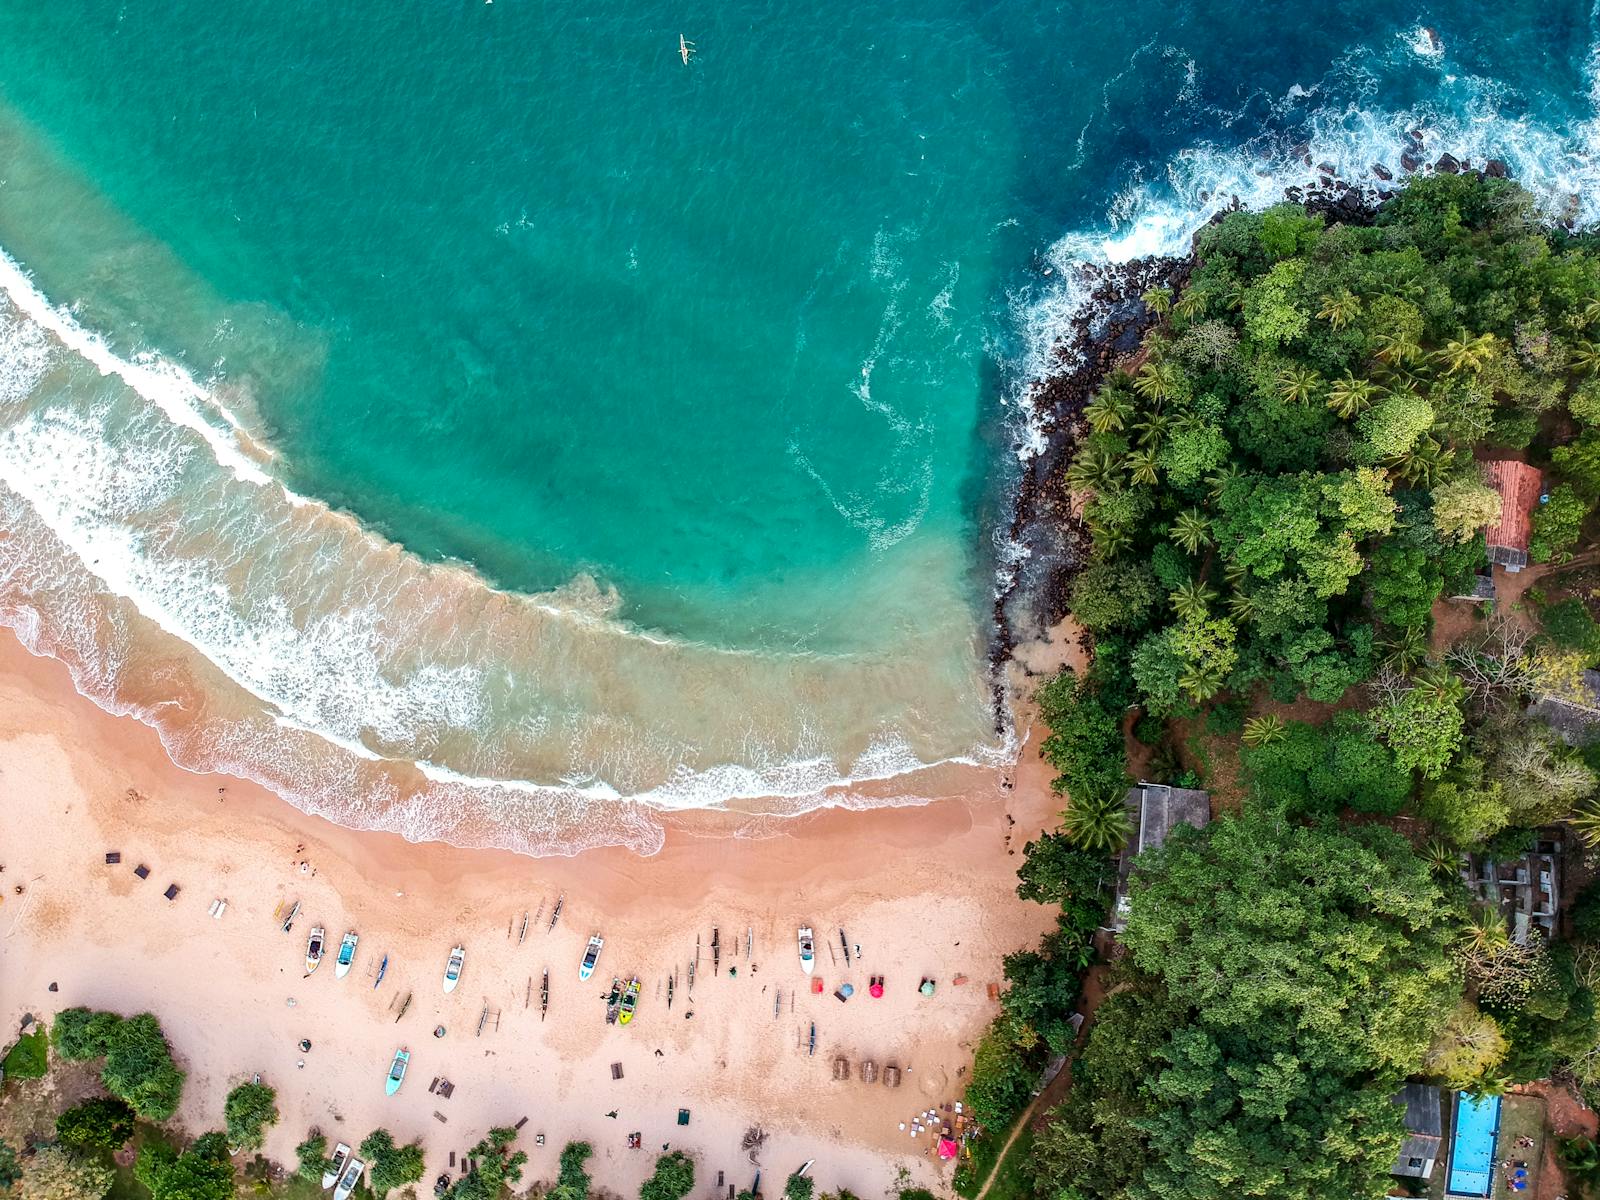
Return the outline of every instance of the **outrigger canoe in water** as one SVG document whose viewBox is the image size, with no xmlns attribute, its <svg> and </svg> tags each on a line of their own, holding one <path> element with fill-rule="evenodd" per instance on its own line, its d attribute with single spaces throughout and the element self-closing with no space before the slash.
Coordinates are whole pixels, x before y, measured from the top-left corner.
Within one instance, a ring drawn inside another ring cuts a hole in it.
<svg viewBox="0 0 1600 1200">
<path fill-rule="evenodd" d="M 620 1024 L 625 1025 L 629 1024 L 634 1016 L 641 987 L 639 979 L 635 977 L 630 980 L 621 1003 Z"/>
<path fill-rule="evenodd" d="M 358 934 L 354 931 L 349 931 L 343 936 L 336 960 L 336 978 L 343 978 L 348 974 L 352 966 L 359 938 Z"/>
<path fill-rule="evenodd" d="M 808 976 L 813 973 L 815 964 L 814 941 L 813 930 L 809 927 L 801 927 L 798 931 L 799 955 L 802 969 Z"/>
<path fill-rule="evenodd" d="M 580 979 L 585 981 L 591 978 L 605 940 L 599 934 L 591 935 L 584 957 L 580 965 Z"/>
<path fill-rule="evenodd" d="M 460 978 L 464 964 L 464 947 L 457 946 L 452 949 L 444 976 L 443 983 L 443 989 L 446 994 L 454 991 Z"/>
<path fill-rule="evenodd" d="M 325 931 L 323 927 L 317 926 L 310 931 L 305 958 L 306 973 L 308 975 L 316 970 L 323 956 L 325 948 Z"/>
<path fill-rule="evenodd" d="M 399 1089 L 405 1076 L 409 1062 L 409 1050 L 401 1047 L 396 1053 L 385 1084 L 386 1095 L 393 1096 Z"/>
</svg>

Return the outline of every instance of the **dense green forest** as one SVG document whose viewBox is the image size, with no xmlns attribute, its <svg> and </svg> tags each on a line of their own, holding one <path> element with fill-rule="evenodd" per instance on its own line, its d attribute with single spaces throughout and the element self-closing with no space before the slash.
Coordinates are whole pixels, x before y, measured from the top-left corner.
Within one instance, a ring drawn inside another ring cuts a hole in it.
<svg viewBox="0 0 1600 1200">
<path fill-rule="evenodd" d="M 1600 749 L 1583 736 L 1563 738 L 1529 709 L 1541 697 L 1581 698 L 1583 670 L 1600 662 L 1600 633 L 1590 609 L 1600 590 L 1585 530 L 1600 494 L 1600 253 L 1592 239 L 1549 229 L 1515 183 L 1467 175 L 1418 178 L 1361 224 L 1334 223 L 1301 204 L 1227 215 L 1201 232 L 1184 285 L 1142 297 L 1158 319 L 1135 356 L 1105 381 L 1083 413 L 1080 448 L 1067 474 L 1093 549 L 1071 588 L 1071 614 L 1093 639 L 1092 666 L 1051 679 L 1037 696 L 1065 806 L 1060 830 L 1029 845 L 1019 893 L 1063 908 L 1060 929 L 1038 951 L 1008 959 L 1003 1011 L 980 1050 L 969 1097 L 990 1127 L 1005 1127 L 1024 1109 L 1041 1065 L 1052 1053 L 1073 1053 L 1071 1088 L 1005 1166 L 1010 1193 L 1060 1200 L 1373 1197 L 1388 1193 L 1402 1122 L 1391 1097 L 1408 1078 L 1482 1092 L 1552 1076 L 1600 1101 L 1600 896 L 1582 892 L 1558 940 L 1512 938 L 1505 913 L 1480 904 L 1459 873 L 1468 853 L 1514 858 L 1561 825 L 1581 882 L 1600 823 L 1595 798 Z M 1079 1045 L 1065 1025 L 1114 889 L 1115 855 L 1129 838 L 1130 749 L 1140 779 L 1211 789 L 1215 820 L 1135 859 L 1122 955 L 1100 981 L 1108 993 Z M 1450 598 L 1472 590 L 1503 503 L 1481 464 L 1509 458 L 1541 469 L 1544 494 L 1531 512 L 1530 566 L 1484 605 Z M 957 1185 L 973 1195 L 988 1164 L 982 1154 Z M 1057 1000 L 1039 1002 L 1045 972 Z"/>
</svg>

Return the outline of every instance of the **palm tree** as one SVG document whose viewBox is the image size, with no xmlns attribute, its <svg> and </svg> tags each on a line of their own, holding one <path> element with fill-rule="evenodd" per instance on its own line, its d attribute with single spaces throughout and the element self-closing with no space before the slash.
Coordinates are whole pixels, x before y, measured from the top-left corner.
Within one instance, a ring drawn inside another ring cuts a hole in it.
<svg viewBox="0 0 1600 1200">
<path fill-rule="evenodd" d="M 1435 353 L 1435 358 L 1444 364 L 1446 373 L 1453 375 L 1468 369 L 1475 373 L 1481 370 L 1494 355 L 1498 347 L 1498 340 L 1491 332 L 1447 342 L 1444 347 Z"/>
<path fill-rule="evenodd" d="M 1199 580 L 1192 580 L 1170 593 L 1169 598 L 1179 616 L 1186 619 L 1207 615 L 1210 603 L 1216 599 L 1217 593 Z"/>
<path fill-rule="evenodd" d="M 1187 288 L 1173 306 L 1173 315 L 1188 321 L 1204 315 L 1209 303 L 1209 297 L 1204 288 Z"/>
<path fill-rule="evenodd" d="M 1110 451 L 1102 449 L 1097 451 L 1086 449 L 1076 457 L 1067 473 L 1067 481 L 1072 488 L 1104 493 L 1120 485 L 1122 478 L 1122 470 L 1120 458 Z"/>
<path fill-rule="evenodd" d="M 1411 334 L 1403 331 L 1398 333 L 1382 332 L 1374 334 L 1374 341 L 1379 345 L 1374 357 L 1387 364 L 1403 364 L 1417 361 L 1422 355 L 1421 347 Z"/>
<path fill-rule="evenodd" d="M 1095 551 L 1103 559 L 1113 559 L 1131 546 L 1131 535 L 1125 527 L 1094 526 L 1091 522 L 1091 537 Z"/>
<path fill-rule="evenodd" d="M 1498 911 L 1485 905 L 1475 905 L 1464 923 L 1462 930 L 1463 941 L 1469 950 L 1475 953 L 1491 956 L 1509 945 L 1510 939 L 1505 920 Z"/>
<path fill-rule="evenodd" d="M 1171 290 L 1166 288 L 1155 288 L 1143 293 L 1141 299 L 1145 306 L 1158 316 L 1165 315 L 1172 307 L 1173 294 Z"/>
<path fill-rule="evenodd" d="M 1385 662 L 1407 675 L 1426 659 L 1429 648 L 1427 630 L 1424 624 L 1410 625 L 1381 642 L 1380 647 L 1385 653 Z"/>
<path fill-rule="evenodd" d="M 1566 1180 L 1577 1187 L 1585 1195 L 1592 1195 L 1594 1190 L 1600 1183 L 1600 1147 L 1594 1140 L 1580 1135 L 1569 1138 L 1557 1137 L 1557 1157 L 1561 1164 Z"/>
<path fill-rule="evenodd" d="M 1455 874 L 1460 865 L 1461 859 L 1460 852 L 1441 838 L 1432 838 L 1423 846 L 1422 857 L 1434 874 L 1445 877 Z"/>
<path fill-rule="evenodd" d="M 1387 460 L 1385 464 L 1407 483 L 1431 486 L 1442 472 L 1445 465 L 1445 450 L 1433 436 L 1423 436 L 1408 450 Z"/>
<path fill-rule="evenodd" d="M 1248 593 L 1243 591 L 1234 591 L 1230 596 L 1227 603 L 1229 614 L 1237 623 L 1244 624 L 1254 616 L 1255 604 L 1254 598 Z"/>
<path fill-rule="evenodd" d="M 1103 434 L 1122 430 L 1133 413 L 1133 405 L 1129 397 L 1119 389 L 1105 386 L 1097 395 L 1092 403 L 1085 408 L 1084 416 L 1093 431 Z"/>
<path fill-rule="evenodd" d="M 1446 667 L 1441 665 L 1428 668 L 1416 676 L 1416 688 L 1431 699 L 1444 703 L 1458 703 L 1465 697 L 1466 689 L 1462 681 Z"/>
<path fill-rule="evenodd" d="M 1241 589 L 1249 573 L 1248 565 L 1235 561 L 1228 561 L 1224 568 L 1224 578 L 1232 589 Z"/>
<path fill-rule="evenodd" d="M 1212 698 L 1221 691 L 1224 680 L 1221 672 L 1211 665 L 1191 664 L 1180 674 L 1178 682 L 1191 699 L 1197 702 L 1203 702 Z"/>
<path fill-rule="evenodd" d="M 1153 448 L 1158 447 L 1166 435 L 1171 425 L 1171 418 L 1154 410 L 1134 426 L 1137 444 L 1142 447 Z"/>
<path fill-rule="evenodd" d="M 1322 297 L 1322 307 L 1317 314 L 1319 318 L 1328 321 L 1334 330 L 1341 330 L 1351 323 L 1360 312 L 1361 306 L 1358 298 L 1346 288 L 1341 288 L 1337 294 Z"/>
<path fill-rule="evenodd" d="M 1159 482 L 1158 469 L 1158 455 L 1154 450 L 1144 449 L 1132 452 L 1125 458 L 1125 465 L 1129 468 L 1131 482 L 1137 485 L 1155 486 Z"/>
<path fill-rule="evenodd" d="M 1573 370 L 1586 375 L 1592 375 L 1600 370 L 1600 347 L 1590 340 L 1579 340 L 1573 345 L 1570 363 Z"/>
<path fill-rule="evenodd" d="M 1149 360 L 1144 363 L 1133 383 L 1134 390 L 1147 399 L 1159 403 L 1171 397 L 1175 391 L 1181 376 L 1177 365 L 1170 361 L 1159 361 Z"/>
<path fill-rule="evenodd" d="M 1379 388 L 1369 380 L 1358 379 L 1347 373 L 1332 384 L 1326 404 L 1342 419 L 1349 420 L 1369 408 Z"/>
<path fill-rule="evenodd" d="M 1273 713 L 1248 719 L 1244 724 L 1241 737 L 1245 744 L 1254 747 L 1268 746 L 1279 741 L 1286 735 L 1286 726 L 1282 719 Z"/>
<path fill-rule="evenodd" d="M 1191 555 L 1197 553 L 1201 547 L 1211 542 L 1210 521 L 1195 509 L 1188 509 L 1175 518 L 1172 531 L 1174 540 Z"/>
<path fill-rule="evenodd" d="M 1582 311 L 1582 320 L 1585 325 L 1592 324 L 1600 319 L 1600 298 L 1588 300 Z"/>
<path fill-rule="evenodd" d="M 1125 795 L 1118 790 L 1110 788 L 1072 797 L 1062 817 L 1061 829 L 1069 841 L 1080 849 L 1109 855 L 1120 851 L 1133 833 L 1133 824 L 1126 805 Z"/>
<path fill-rule="evenodd" d="M 1209 486 L 1208 497 L 1212 503 L 1218 502 L 1229 485 L 1242 477 L 1244 473 L 1237 463 L 1231 461 L 1208 476 L 1205 480 Z"/>
<path fill-rule="evenodd" d="M 1308 403 L 1315 395 L 1322 383 L 1322 377 L 1315 369 L 1297 365 L 1283 369 L 1278 375 L 1278 394 L 1285 402 L 1300 405 Z"/>
<path fill-rule="evenodd" d="M 1582 842 L 1591 848 L 1600 845 L 1600 803 L 1591 800 L 1580 806 L 1568 817 L 1568 821 Z"/>
</svg>

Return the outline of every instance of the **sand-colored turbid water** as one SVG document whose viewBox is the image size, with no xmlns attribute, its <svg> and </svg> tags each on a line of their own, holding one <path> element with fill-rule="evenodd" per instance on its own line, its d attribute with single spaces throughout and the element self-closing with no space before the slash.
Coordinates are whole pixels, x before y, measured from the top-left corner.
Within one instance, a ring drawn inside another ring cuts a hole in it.
<svg viewBox="0 0 1600 1200">
<path fill-rule="evenodd" d="M 985 985 L 1001 978 L 1001 956 L 1037 940 L 1052 914 L 1014 896 L 1022 844 L 1054 819 L 1056 801 L 1031 747 L 1015 773 L 972 772 L 968 798 L 920 807 L 824 812 L 772 825 L 769 838 L 730 838 L 705 825 L 673 827 L 661 854 L 645 859 L 615 848 L 552 861 L 406 842 L 392 835 L 346 831 L 305 815 L 250 784 L 176 769 L 146 725 L 106 714 L 75 693 L 61 663 L 31 657 L 8 635 L 0 656 L 0 1020 L 79 1005 L 158 1013 L 189 1076 L 178 1120 L 191 1131 L 219 1126 L 227 1088 L 258 1071 L 278 1090 L 282 1117 L 265 1150 L 284 1163 L 311 1126 L 355 1144 L 377 1125 L 425 1143 L 430 1181 L 493 1125 L 520 1122 L 530 1181 L 553 1178 L 560 1146 L 577 1137 L 593 1142 L 596 1183 L 631 1194 L 665 1144 L 694 1153 L 703 1191 L 718 1178 L 746 1188 L 757 1170 L 739 1144 L 750 1125 L 769 1132 L 759 1167 L 770 1183 L 814 1157 L 819 1188 L 878 1194 L 905 1168 L 918 1183 L 936 1184 L 942 1174 L 927 1135 L 914 1139 L 897 1127 L 923 1110 L 959 1099 L 973 1046 L 996 1009 Z M 306 933 L 322 924 L 332 946 L 351 928 L 361 939 L 351 974 L 302 973 Z M 607 1027 L 601 992 L 637 973 L 643 987 L 635 1021 Z M 900 1088 L 831 1078 L 838 1056 L 902 1067 Z M 796 928 L 815 927 L 821 995 L 809 992 L 797 959 Z M 384 1097 L 384 1076 L 399 1047 L 411 1050 L 410 1072 L 396 1097 Z M 578 961 L 591 932 L 606 937 L 595 978 L 579 982 Z M 461 984 L 447 996 L 441 978 L 452 945 L 468 951 Z M 298 900 L 301 915 L 287 936 L 275 914 Z M 540 1021 L 540 982 L 550 970 L 549 1016 Z M 868 996 L 869 976 L 886 977 L 882 999 Z M 448 1099 L 429 1089 L 436 1077 L 456 1085 Z M 916 994 L 924 975 L 939 981 L 932 998 Z M 721 949 L 720 974 L 711 966 L 714 929 Z M 843 1004 L 832 993 L 848 981 L 856 993 Z M 228 901 L 220 920 L 207 913 L 215 899 Z"/>
</svg>

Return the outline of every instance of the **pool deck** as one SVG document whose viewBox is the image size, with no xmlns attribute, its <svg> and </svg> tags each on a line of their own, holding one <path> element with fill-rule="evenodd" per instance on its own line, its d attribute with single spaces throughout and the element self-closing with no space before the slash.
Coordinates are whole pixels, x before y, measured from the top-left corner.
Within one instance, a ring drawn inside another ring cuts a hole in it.
<svg viewBox="0 0 1600 1200">
<path fill-rule="evenodd" d="M 1526 1161 L 1530 1184 L 1524 1191 L 1514 1192 L 1506 1184 L 1506 1172 L 1496 1165 L 1490 1197 L 1494 1200 L 1532 1200 L 1539 1195 L 1545 1146 L 1546 1105 L 1542 1097 L 1525 1095 L 1507 1095 L 1502 1098 L 1499 1133 L 1495 1154 L 1496 1160 Z M 1448 1158 L 1441 1158 L 1430 1179 L 1427 1194 L 1430 1200 L 1450 1200 L 1451 1194 L 1446 1192 L 1448 1177 Z M 1516 1141 L 1521 1137 L 1531 1137 L 1535 1144 L 1531 1147 L 1517 1148 Z M 1450 1129 L 1454 1129 L 1454 1114 L 1452 1109 Z"/>
</svg>

